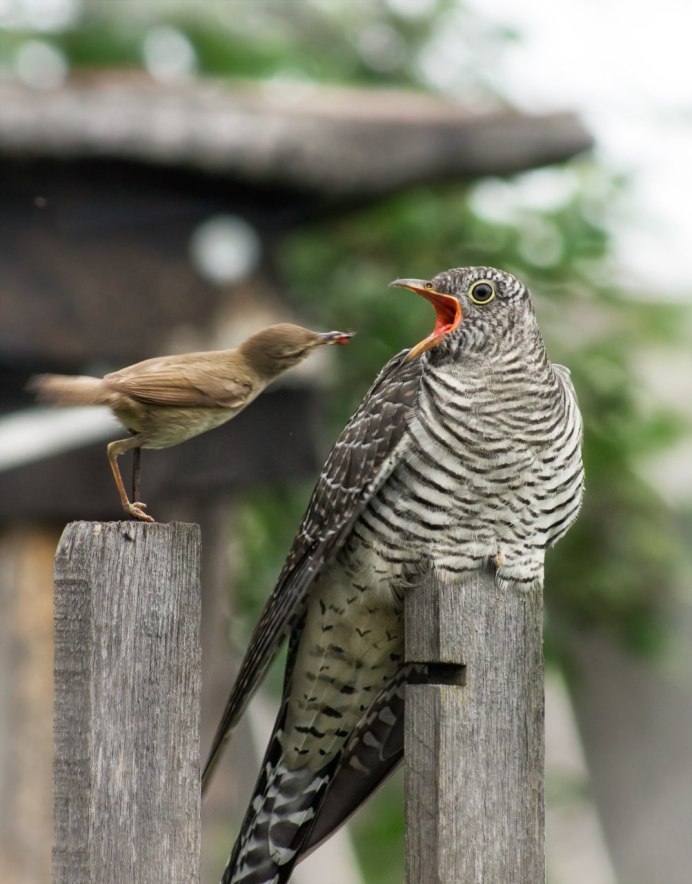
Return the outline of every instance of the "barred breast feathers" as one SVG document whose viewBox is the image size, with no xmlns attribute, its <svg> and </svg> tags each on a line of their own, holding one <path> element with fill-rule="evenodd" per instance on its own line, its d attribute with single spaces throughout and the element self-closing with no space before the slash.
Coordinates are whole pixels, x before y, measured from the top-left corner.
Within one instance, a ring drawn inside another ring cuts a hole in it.
<svg viewBox="0 0 692 884">
<path fill-rule="evenodd" d="M 431 359 L 423 372 L 417 405 L 409 419 L 409 443 L 385 486 L 373 499 L 357 525 L 352 539 L 362 547 L 356 560 L 361 567 L 373 568 L 365 549 L 375 547 L 395 581 L 425 560 L 432 559 L 441 578 L 452 581 L 490 561 L 499 562 L 498 580 L 533 585 L 542 580 L 544 551 L 564 534 L 576 517 L 581 504 L 583 477 L 580 452 L 582 427 L 573 387 L 564 369 L 551 366 L 540 344 L 533 366 L 507 352 L 499 362 L 435 364 Z"/>
</svg>

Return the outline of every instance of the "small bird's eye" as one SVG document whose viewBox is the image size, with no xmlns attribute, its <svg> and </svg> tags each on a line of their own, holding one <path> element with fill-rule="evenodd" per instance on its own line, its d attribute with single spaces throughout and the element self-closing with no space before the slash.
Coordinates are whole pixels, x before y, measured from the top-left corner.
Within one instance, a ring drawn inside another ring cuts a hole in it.
<svg viewBox="0 0 692 884">
<path fill-rule="evenodd" d="M 492 301 L 495 296 L 495 289 L 492 283 L 485 281 L 476 281 L 470 288 L 468 294 L 471 301 L 480 305 L 484 305 Z"/>
<path fill-rule="evenodd" d="M 428 289 L 433 289 L 433 287 L 432 283 L 429 282 L 425 284 L 425 288 Z"/>
</svg>

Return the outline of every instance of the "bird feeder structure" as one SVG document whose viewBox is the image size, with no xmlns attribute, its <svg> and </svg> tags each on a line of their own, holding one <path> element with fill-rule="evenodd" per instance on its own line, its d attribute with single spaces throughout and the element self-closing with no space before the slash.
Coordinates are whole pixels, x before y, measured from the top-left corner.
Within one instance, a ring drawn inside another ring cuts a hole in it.
<svg viewBox="0 0 692 884">
<path fill-rule="evenodd" d="M 531 117 L 511 110 L 479 115 L 452 101 L 420 93 L 199 82 L 162 86 L 143 75 L 110 72 L 74 78 L 55 91 L 37 91 L 5 79 L 0 89 L 0 576 L 0 879 L 42 883 L 50 877 L 51 809 L 52 561 L 57 538 L 66 520 L 121 518 L 104 455 L 109 429 L 68 427 L 63 416 L 42 414 L 23 390 L 28 377 L 36 372 L 100 373 L 165 352 L 233 346 L 249 332 L 276 320 L 311 322 L 290 308 L 272 256 L 281 238 L 300 225 L 363 206 L 416 185 L 510 174 L 565 160 L 592 145 L 579 119 L 564 112 Z M 228 498 L 241 488 L 315 476 L 321 462 L 319 388 L 308 367 L 307 372 L 265 394 L 230 424 L 145 460 L 146 493 L 160 517 L 200 521 L 205 539 L 204 592 L 218 579 Z M 226 645 L 221 592 L 204 598 L 202 632 L 205 661 Z M 216 664 L 213 674 L 203 671 L 203 708 L 219 709 L 230 677 Z M 214 722 L 203 720 L 203 739 Z"/>
</svg>

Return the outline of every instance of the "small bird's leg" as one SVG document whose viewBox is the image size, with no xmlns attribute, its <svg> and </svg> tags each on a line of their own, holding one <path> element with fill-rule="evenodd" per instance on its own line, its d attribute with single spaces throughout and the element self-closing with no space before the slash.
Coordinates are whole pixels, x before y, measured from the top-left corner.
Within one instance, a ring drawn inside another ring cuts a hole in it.
<svg viewBox="0 0 692 884">
<path fill-rule="evenodd" d="M 133 449 L 132 478 L 132 496 L 133 500 L 138 501 L 141 499 L 140 476 L 141 458 L 141 445 Z"/>
<path fill-rule="evenodd" d="M 109 461 L 123 509 L 131 517 L 142 521 L 155 522 L 154 518 L 145 512 L 146 504 L 138 501 L 132 502 L 128 499 L 116 459 L 126 451 L 133 448 L 138 449 L 141 443 L 140 437 L 136 435 L 130 438 L 111 442 L 107 448 Z"/>
</svg>

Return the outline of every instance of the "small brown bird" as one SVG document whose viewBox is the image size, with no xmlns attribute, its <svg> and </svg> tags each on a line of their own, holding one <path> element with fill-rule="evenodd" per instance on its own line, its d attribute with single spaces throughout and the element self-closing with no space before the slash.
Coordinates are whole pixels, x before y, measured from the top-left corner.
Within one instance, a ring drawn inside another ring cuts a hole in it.
<svg viewBox="0 0 692 884">
<path fill-rule="evenodd" d="M 291 324 L 276 324 L 255 333 L 236 349 L 200 352 L 151 358 L 101 377 L 43 374 L 31 379 L 27 388 L 35 392 L 39 401 L 60 405 L 106 405 L 131 434 L 130 438 L 114 441 L 107 446 L 108 458 L 123 508 L 130 517 L 149 522 L 155 521 L 139 498 L 139 455 L 142 448 L 160 449 L 176 445 L 228 421 L 255 399 L 271 381 L 306 358 L 317 347 L 328 344 L 346 344 L 353 334 L 338 331 L 319 333 Z M 134 503 L 127 496 L 116 458 L 134 448 L 133 487 Z"/>
</svg>

